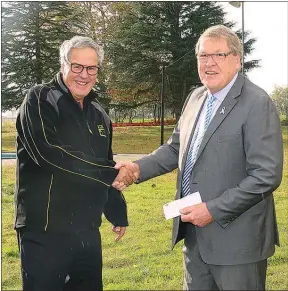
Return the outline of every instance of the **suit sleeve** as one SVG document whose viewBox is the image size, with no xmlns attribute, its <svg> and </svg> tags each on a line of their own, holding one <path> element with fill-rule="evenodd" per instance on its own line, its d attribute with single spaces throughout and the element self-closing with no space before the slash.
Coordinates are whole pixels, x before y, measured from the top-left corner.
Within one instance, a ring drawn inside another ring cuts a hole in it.
<svg viewBox="0 0 288 291">
<path fill-rule="evenodd" d="M 115 226 L 128 226 L 127 209 L 126 201 L 122 193 L 116 189 L 112 187 L 111 186 L 108 192 L 108 200 L 105 206 L 104 213 L 105 216 L 109 222 Z M 110 121 L 110 141 L 108 157 L 109 160 L 113 160 L 112 143 L 112 125 Z"/>
<path fill-rule="evenodd" d="M 17 127 L 18 135 L 29 155 L 40 167 L 62 176 L 66 179 L 81 183 L 100 183 L 109 187 L 117 175 L 117 171 L 113 168 L 114 162 L 107 159 L 97 159 L 82 152 L 78 151 L 71 145 L 67 145 L 63 144 L 57 135 L 56 130 L 56 125 L 59 119 L 58 114 L 55 109 L 46 99 L 44 89 L 41 93 L 35 88 L 29 91 L 24 102 L 21 107 Z"/>
<path fill-rule="evenodd" d="M 235 219 L 247 210 L 270 195 L 280 185 L 282 177 L 283 161 L 283 148 L 281 128 L 281 123 L 274 104 L 268 95 L 262 98 L 258 98 L 252 106 L 245 125 L 243 129 L 244 141 L 244 146 L 246 157 L 246 168 L 247 176 L 234 188 L 226 190 L 221 196 L 213 200 L 207 202 L 208 209 L 213 217 L 221 227 L 225 228 Z"/>
</svg>

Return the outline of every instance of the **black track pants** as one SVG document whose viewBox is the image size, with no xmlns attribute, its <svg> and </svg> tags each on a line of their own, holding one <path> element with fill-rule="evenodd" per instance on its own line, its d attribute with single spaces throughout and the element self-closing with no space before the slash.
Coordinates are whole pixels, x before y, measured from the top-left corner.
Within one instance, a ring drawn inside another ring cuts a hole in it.
<svg viewBox="0 0 288 291">
<path fill-rule="evenodd" d="M 23 291 L 98 291 L 103 290 L 102 281 L 102 258 L 101 239 L 99 230 L 85 231 L 75 234 L 61 234 L 41 233 L 22 231 L 18 230 L 18 234 L 21 257 L 23 287 Z"/>
</svg>

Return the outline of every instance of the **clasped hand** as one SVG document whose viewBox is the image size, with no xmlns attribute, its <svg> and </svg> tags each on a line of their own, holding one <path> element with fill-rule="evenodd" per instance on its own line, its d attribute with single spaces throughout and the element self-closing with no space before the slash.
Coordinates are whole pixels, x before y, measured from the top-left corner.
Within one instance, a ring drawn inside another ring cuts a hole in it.
<svg viewBox="0 0 288 291">
<path fill-rule="evenodd" d="M 113 167 L 118 170 L 119 170 L 119 172 L 111 186 L 117 189 L 117 190 L 122 191 L 128 186 L 135 182 L 140 176 L 140 170 L 139 166 L 135 163 L 131 162 L 119 162 Z"/>
</svg>

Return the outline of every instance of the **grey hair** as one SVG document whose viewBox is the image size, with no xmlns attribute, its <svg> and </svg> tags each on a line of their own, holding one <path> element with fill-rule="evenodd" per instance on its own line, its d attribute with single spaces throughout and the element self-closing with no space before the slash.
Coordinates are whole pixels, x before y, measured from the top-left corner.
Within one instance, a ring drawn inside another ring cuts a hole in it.
<svg viewBox="0 0 288 291">
<path fill-rule="evenodd" d="M 104 52 L 103 48 L 92 39 L 88 37 L 79 36 L 75 36 L 69 40 L 66 40 L 61 44 L 60 49 L 60 64 L 63 65 L 67 59 L 69 62 L 70 55 L 71 57 L 71 52 L 73 48 L 90 48 L 94 49 L 98 57 L 98 64 L 100 67 L 102 63 L 104 58 Z"/>
<path fill-rule="evenodd" d="M 235 55 L 239 55 L 242 59 L 243 51 L 242 43 L 237 35 L 229 28 L 223 25 L 217 25 L 215 26 L 209 27 L 209 28 L 205 30 L 199 38 L 195 48 L 195 52 L 196 56 L 198 55 L 199 51 L 200 42 L 204 37 L 217 38 L 224 38 L 227 42 L 228 47 L 232 52 Z"/>
</svg>

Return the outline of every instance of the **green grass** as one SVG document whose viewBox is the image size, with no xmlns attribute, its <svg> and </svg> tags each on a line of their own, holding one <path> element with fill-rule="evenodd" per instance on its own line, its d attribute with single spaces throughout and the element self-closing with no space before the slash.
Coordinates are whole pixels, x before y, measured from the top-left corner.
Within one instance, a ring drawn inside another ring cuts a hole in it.
<svg viewBox="0 0 288 291">
<path fill-rule="evenodd" d="M 162 212 L 163 204 L 174 199 L 175 185 L 175 172 L 153 179 L 139 185 L 133 185 L 124 192 L 128 205 L 129 223 L 126 234 L 120 242 L 116 243 L 109 223 L 104 219 L 101 228 L 103 247 L 103 274 L 104 286 L 106 290 L 182 290 L 182 243 L 177 244 L 173 251 L 170 250 L 172 221 L 166 221 Z M 4 165 L 2 169 L 2 290 L 20 290 L 20 266 L 15 233 L 13 229 L 14 216 L 13 211 L 13 197 L 15 178 L 15 167 Z M 275 255 L 268 260 L 267 290 L 288 290 L 288 225 L 287 221 L 288 213 L 288 130 L 286 126 L 283 130 L 284 148 L 284 168 L 282 184 L 275 193 L 275 200 L 281 247 L 276 247 Z"/>
<path fill-rule="evenodd" d="M 16 133 L 15 122 L 11 121 L 6 121 L 2 122 L 1 132 L 2 134 L 2 152 L 15 152 L 16 138 Z"/>
<path fill-rule="evenodd" d="M 112 143 L 113 152 L 118 154 L 123 153 L 149 153 L 159 147 L 160 143 L 160 126 L 142 127 L 134 126 L 129 127 L 117 127 L 113 129 L 113 145 Z M 170 136 L 173 130 L 174 126 L 164 126 L 164 142 L 166 142 Z"/>
<path fill-rule="evenodd" d="M 115 127 L 113 130 L 113 145 L 112 143 L 113 152 L 118 154 L 123 153 L 141 153 L 149 153 L 155 149 L 160 145 L 160 126 L 142 127 L 133 126 L 129 127 Z M 2 152 L 15 152 L 15 141 L 16 137 L 15 123 L 10 121 L 6 121 L 2 123 Z M 173 130 L 174 126 L 164 126 L 164 142 L 166 142 L 171 134 Z"/>
</svg>

